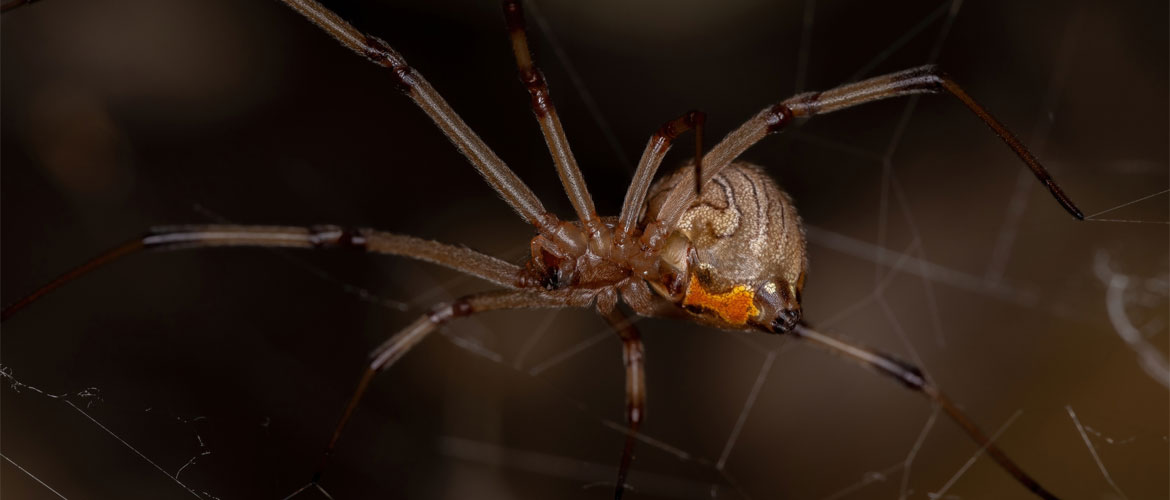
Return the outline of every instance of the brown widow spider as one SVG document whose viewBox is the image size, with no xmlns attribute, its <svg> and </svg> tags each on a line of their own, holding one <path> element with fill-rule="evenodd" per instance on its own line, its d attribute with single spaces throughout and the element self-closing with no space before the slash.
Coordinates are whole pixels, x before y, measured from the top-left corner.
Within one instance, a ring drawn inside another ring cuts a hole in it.
<svg viewBox="0 0 1170 500">
<path fill-rule="evenodd" d="M 778 219 L 794 221 L 776 242 L 764 242 L 762 258 L 779 247 L 787 250 L 786 259 L 777 258 L 764 267 L 775 276 L 771 287 L 759 276 L 736 276 L 736 281 L 720 275 L 718 266 L 702 275 L 703 265 L 726 255 L 726 251 L 713 251 L 703 259 L 700 251 L 711 251 L 714 239 L 700 245 L 703 234 L 693 234 L 693 244 L 663 236 L 679 220 L 704 220 L 690 212 L 680 213 L 695 190 L 688 188 L 687 173 L 675 174 L 673 190 L 666 190 L 670 181 L 660 184 L 658 204 L 651 214 L 662 214 L 661 223 L 646 227 L 634 224 L 657 163 L 676 130 L 666 127 L 640 168 L 621 216 L 614 222 L 591 217 L 590 200 L 578 173 L 565 154 L 557 164 L 583 222 L 580 228 L 546 218 L 537 200 L 504 167 L 485 155 L 477 165 L 525 219 L 537 226 L 542 235 L 534 243 L 534 260 L 526 270 L 467 251 L 404 237 L 333 229 L 184 228 L 149 236 L 137 244 L 158 247 L 234 244 L 305 246 L 349 245 L 432 260 L 484 277 L 503 286 L 536 289 L 526 293 L 471 298 L 439 309 L 434 317 L 421 319 L 414 326 L 418 334 L 433 328 L 435 321 L 485 308 L 528 306 L 591 306 L 596 300 L 611 322 L 622 323 L 612 308 L 616 289 L 636 312 L 647 315 L 694 314 L 690 318 L 726 327 L 756 327 L 821 342 L 917 385 L 914 372 L 864 351 L 852 350 L 797 324 L 803 264 L 803 243 L 799 245 L 794 213 Z M 802 116 L 816 114 L 815 104 L 787 100 L 789 109 L 772 108 L 746 124 L 744 128 L 706 154 L 703 171 L 708 183 L 702 188 L 704 197 L 737 192 L 736 188 L 760 186 L 774 190 L 766 179 L 744 167 L 733 166 L 719 174 L 740 152 L 772 128 L 783 126 L 788 115 Z M 918 73 L 905 73 L 827 92 L 821 100 L 841 99 L 840 106 L 854 104 L 848 98 L 879 98 L 901 93 L 938 90 L 920 85 L 942 85 L 947 81 L 920 69 Z M 407 85 L 416 99 L 431 100 L 437 98 L 426 86 Z M 633 331 L 627 328 L 625 338 L 628 352 L 637 354 L 640 348 Z M 688 115 L 672 123 L 684 127 L 698 124 L 697 115 Z M 377 363 L 384 368 L 400 350 L 388 349 Z M 334 22 L 330 31 L 344 39 L 350 30 Z M 469 151 L 485 151 L 468 137 L 462 147 Z M 638 423 L 638 397 L 631 406 L 632 423 Z M 467 132 L 462 126 L 448 126 L 449 135 Z M 688 305 L 693 311 L 685 313 L 666 303 Z M 630 274 L 649 278 L 649 288 L 636 279 Z M 520 33 L 513 22 L 513 40 L 522 40 Z M 749 215 L 732 210 L 744 219 L 739 224 L 749 224 Z M 736 175 L 746 176 L 746 184 L 735 184 Z M 627 388 L 636 396 L 640 386 L 636 383 Z M 673 257 L 662 267 L 663 252 Z M 638 375 L 637 363 L 630 364 L 631 374 Z M 555 116 L 550 104 L 543 116 Z M 614 242 L 611 246 L 605 238 L 612 231 Z M 549 121 L 544 126 L 555 130 L 556 123 Z M 629 452 L 623 453 L 623 466 L 629 458 Z M 312 4 L 301 4 L 302 9 L 313 9 Z M 453 117 L 447 110 L 433 112 Z M 775 198 L 780 207 L 791 207 Z M 410 79 L 399 74 L 405 85 Z M 518 49 L 518 58 L 527 53 Z"/>
</svg>

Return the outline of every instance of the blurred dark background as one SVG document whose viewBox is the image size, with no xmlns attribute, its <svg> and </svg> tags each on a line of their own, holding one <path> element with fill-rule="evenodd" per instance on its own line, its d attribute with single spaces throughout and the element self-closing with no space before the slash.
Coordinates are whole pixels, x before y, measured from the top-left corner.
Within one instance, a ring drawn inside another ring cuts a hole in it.
<svg viewBox="0 0 1170 500">
<path fill-rule="evenodd" d="M 1073 409 L 1115 483 L 1130 499 L 1168 497 L 1168 389 L 1146 374 L 1111 322 L 1095 259 L 1130 277 L 1121 309 L 1165 359 L 1168 316 L 1167 4 L 1160 2 L 964 2 L 940 46 L 948 6 L 938 2 L 817 1 L 803 42 L 808 2 L 728 2 L 538 2 L 548 33 L 529 17 L 533 43 L 599 210 L 616 215 L 637 155 L 659 124 L 692 108 L 709 112 L 708 145 L 762 107 L 802 89 L 818 89 L 927 62 L 938 45 L 938 62 L 1029 144 L 1088 215 L 1162 192 L 1099 218 L 1162 222 L 1075 222 L 1056 205 L 998 140 L 956 102 L 942 97 L 884 102 L 822 118 L 751 149 L 745 158 L 767 166 L 796 200 L 810 229 L 811 272 L 805 294 L 806 316 L 827 329 L 917 362 L 990 433 L 1021 412 L 996 442 L 1044 484 L 1068 498 L 1116 498 L 1069 416 Z M 0 18 L 2 302 L 9 303 L 66 269 L 155 225 L 216 222 L 368 226 L 452 242 L 520 262 L 532 234 L 379 68 L 350 53 L 285 7 L 274 1 L 48 0 Z M 307 481 L 370 349 L 436 302 L 488 286 L 432 266 L 387 257 L 223 249 L 138 255 L 72 284 L 4 323 L 0 363 L 16 380 L 45 391 L 2 389 L 0 495 L 11 498 L 53 497 L 14 463 L 68 498 L 281 498 Z M 560 356 L 606 330 L 589 311 L 495 313 L 451 326 L 378 378 L 339 446 L 322 484 L 336 498 L 609 498 L 622 437 L 622 379 L 619 342 L 607 336 L 560 362 Z M 824 353 L 777 337 L 720 332 L 673 321 L 641 321 L 648 352 L 649 412 L 645 433 L 665 446 L 639 445 L 631 482 L 635 498 L 825 498 L 857 485 L 848 498 L 897 498 L 905 461 L 931 416 L 931 405 L 901 387 Z M 404 2 L 328 1 L 345 19 L 395 45 L 554 211 L 571 215 L 516 74 L 496 1 Z M 912 499 L 940 489 L 977 448 L 942 416 L 920 446 L 906 483 Z M 961 498 L 1029 498 L 1025 491 L 984 457 L 948 491 Z M 733 447 L 725 446 L 769 355 L 773 360 Z M 64 401 L 78 406 L 194 493 L 189 493 Z M 678 148 L 666 166 L 682 163 L 689 148 Z"/>
</svg>

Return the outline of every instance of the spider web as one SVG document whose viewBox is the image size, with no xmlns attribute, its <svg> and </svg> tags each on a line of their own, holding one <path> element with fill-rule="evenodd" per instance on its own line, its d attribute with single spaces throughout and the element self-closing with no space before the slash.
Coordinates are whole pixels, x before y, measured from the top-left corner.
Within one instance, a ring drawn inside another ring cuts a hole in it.
<svg viewBox="0 0 1170 500">
<path fill-rule="evenodd" d="M 795 198 L 808 227 L 812 267 L 804 307 L 814 325 L 917 363 L 1028 471 L 1058 494 L 1124 498 L 1167 497 L 1167 297 L 1166 6 L 912 2 L 896 7 L 808 1 L 629 7 L 616 3 L 530 6 L 533 39 L 600 211 L 616 213 L 641 142 L 666 119 L 694 107 L 711 114 L 709 144 L 760 107 L 788 95 L 936 60 L 1027 142 L 1094 222 L 1071 222 L 1000 143 L 957 104 L 941 97 L 884 102 L 820 118 L 753 148 L 744 158 L 765 165 Z M 460 243 L 512 260 L 522 259 L 529 234 L 423 117 L 391 89 L 380 70 L 351 56 L 278 4 L 121 2 L 98 6 L 54 0 L 5 15 L 3 34 L 3 301 L 8 302 L 60 270 L 149 225 L 208 221 L 354 224 Z M 0 493 L 15 498 L 194 497 L 286 497 L 308 479 L 369 349 L 434 303 L 484 288 L 474 280 L 409 262 L 354 256 L 216 250 L 143 255 L 79 281 L 4 325 Z M 676 322 L 641 320 L 648 353 L 649 413 L 629 483 L 639 498 L 1027 498 L 1027 494 L 922 398 L 837 358 L 780 337 L 720 332 Z M 449 326 L 375 381 L 321 484 L 297 498 L 382 496 L 420 498 L 609 497 L 624 428 L 619 343 L 595 315 L 580 311 L 496 313 Z M 420 6 L 330 2 L 330 7 L 399 48 L 557 213 L 570 214 L 514 76 L 495 5 Z"/>
</svg>

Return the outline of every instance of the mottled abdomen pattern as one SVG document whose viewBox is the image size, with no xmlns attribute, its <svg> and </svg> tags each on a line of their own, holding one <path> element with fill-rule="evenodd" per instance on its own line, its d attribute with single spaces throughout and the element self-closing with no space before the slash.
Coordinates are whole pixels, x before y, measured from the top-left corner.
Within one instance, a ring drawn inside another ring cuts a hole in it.
<svg viewBox="0 0 1170 500">
<path fill-rule="evenodd" d="M 744 163 L 733 163 L 705 185 L 701 195 L 686 209 L 674 231 L 690 241 L 693 251 L 688 266 L 708 290 L 719 292 L 743 286 L 755 291 L 757 301 L 763 300 L 777 309 L 799 309 L 799 295 L 807 265 L 804 231 L 791 199 L 760 167 Z M 672 188 L 681 183 L 690 187 L 694 182 L 694 168 L 687 166 L 660 180 L 651 188 L 647 217 L 654 218 Z"/>
</svg>

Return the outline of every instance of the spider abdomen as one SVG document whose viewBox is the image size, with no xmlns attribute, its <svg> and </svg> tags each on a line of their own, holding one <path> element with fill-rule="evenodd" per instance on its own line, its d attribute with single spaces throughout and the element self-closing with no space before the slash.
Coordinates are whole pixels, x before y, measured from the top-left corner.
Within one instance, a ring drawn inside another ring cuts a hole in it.
<svg viewBox="0 0 1170 500">
<path fill-rule="evenodd" d="M 788 330 L 800 317 L 800 292 L 807 267 L 804 230 L 791 199 L 760 167 L 744 163 L 733 163 L 716 175 L 704 187 L 702 192 L 683 213 L 673 230 L 672 238 L 681 245 L 680 238 L 687 243 L 686 251 L 663 251 L 663 262 L 689 277 L 679 304 L 713 323 L 723 326 L 741 328 L 753 323 L 769 326 L 776 322 L 779 329 Z M 665 202 L 668 193 L 680 183 L 692 184 L 695 175 L 693 166 L 686 166 L 655 183 L 650 192 L 646 217 L 652 221 Z"/>
</svg>

